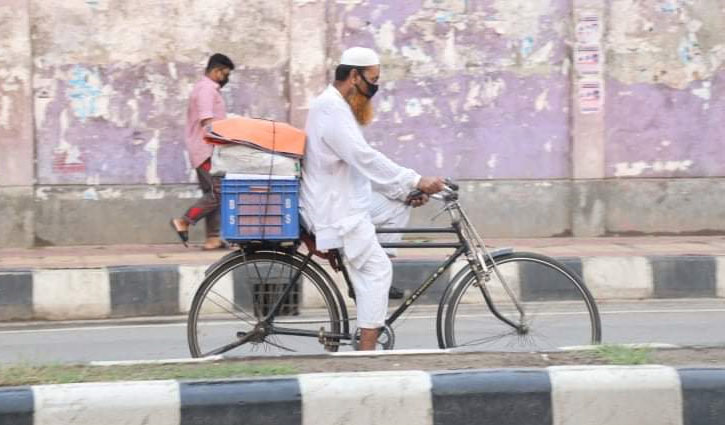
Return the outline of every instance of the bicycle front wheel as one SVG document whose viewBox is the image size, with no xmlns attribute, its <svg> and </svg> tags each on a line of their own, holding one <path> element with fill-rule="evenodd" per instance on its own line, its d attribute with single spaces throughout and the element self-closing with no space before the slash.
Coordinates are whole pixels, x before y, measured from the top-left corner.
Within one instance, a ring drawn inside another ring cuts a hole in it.
<svg viewBox="0 0 725 425">
<path fill-rule="evenodd" d="M 187 326 L 188 344 L 193 357 L 221 354 L 246 355 L 252 354 L 259 355 L 294 352 L 319 353 L 326 351 L 338 351 L 339 339 L 321 339 L 317 337 L 322 332 L 339 334 L 341 326 L 339 305 L 327 281 L 310 265 L 302 268 L 303 263 L 298 257 L 276 252 L 260 252 L 246 255 L 240 253 L 207 275 L 197 291 L 190 309 Z M 281 306 L 277 314 L 269 321 L 263 320 L 281 299 Z M 284 291 L 290 285 L 294 286 L 286 297 Z M 297 281 L 293 282 L 297 271 L 301 271 Z"/>
<path fill-rule="evenodd" d="M 554 350 L 569 346 L 596 344 L 601 343 L 601 324 L 596 302 L 580 277 L 560 262 L 545 256 L 529 253 L 514 253 L 496 257 L 495 263 L 499 273 L 491 273 L 485 292 L 471 269 L 459 275 L 448 301 L 444 301 L 444 340 L 447 348 L 457 347 L 493 351 L 521 351 Z M 493 265 L 490 261 L 486 263 L 490 269 Z M 513 300 L 512 295 L 518 302 L 518 307 Z M 508 286 L 510 293 L 504 287 L 504 283 Z"/>
</svg>

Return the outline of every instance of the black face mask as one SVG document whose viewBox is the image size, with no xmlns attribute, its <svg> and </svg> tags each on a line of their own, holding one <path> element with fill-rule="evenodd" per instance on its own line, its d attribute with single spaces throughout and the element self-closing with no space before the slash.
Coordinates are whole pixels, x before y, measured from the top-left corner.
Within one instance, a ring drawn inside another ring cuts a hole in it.
<svg viewBox="0 0 725 425">
<path fill-rule="evenodd" d="M 365 96 L 369 99 L 373 97 L 377 92 L 379 88 L 379 84 L 373 84 L 367 80 L 362 71 L 359 71 L 359 74 L 364 82 L 365 82 L 368 88 L 368 90 L 366 91 L 360 90 L 358 86 L 359 91 Z"/>
<path fill-rule="evenodd" d="M 222 80 L 217 83 L 221 86 L 219 87 L 222 88 L 229 82 L 229 76 L 225 76 Z"/>
</svg>

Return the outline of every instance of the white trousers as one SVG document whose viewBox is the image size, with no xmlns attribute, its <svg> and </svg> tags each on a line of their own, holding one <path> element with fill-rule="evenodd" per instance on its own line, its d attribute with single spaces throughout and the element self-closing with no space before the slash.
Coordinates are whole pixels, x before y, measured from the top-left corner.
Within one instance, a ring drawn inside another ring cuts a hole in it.
<svg viewBox="0 0 725 425">
<path fill-rule="evenodd" d="M 399 234 L 384 234 L 376 235 L 375 227 L 392 227 L 399 228 L 406 227 L 410 216 L 410 208 L 400 201 L 390 199 L 376 192 L 372 193 L 370 216 L 343 237 L 343 255 L 350 278 L 356 295 L 357 317 L 357 324 L 359 328 L 372 329 L 382 327 L 385 323 L 388 305 L 388 295 L 392 280 L 392 264 L 389 256 L 394 255 L 394 250 L 385 250 L 381 247 L 380 242 L 397 242 L 403 237 Z"/>
</svg>

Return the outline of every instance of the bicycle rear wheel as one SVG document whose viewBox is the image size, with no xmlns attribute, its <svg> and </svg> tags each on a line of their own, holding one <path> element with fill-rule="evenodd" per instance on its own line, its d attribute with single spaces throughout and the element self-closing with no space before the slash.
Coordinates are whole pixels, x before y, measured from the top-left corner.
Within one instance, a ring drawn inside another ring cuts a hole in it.
<svg viewBox="0 0 725 425">
<path fill-rule="evenodd" d="M 556 260 L 542 255 L 527 253 L 513 253 L 497 257 L 496 264 L 501 275 L 519 302 L 523 315 L 516 307 L 496 273 L 491 273 L 491 279 L 486 284 L 489 294 L 490 307 L 474 273 L 469 268 L 454 285 L 449 300 L 444 301 L 444 340 L 447 348 L 458 347 L 476 350 L 499 351 L 521 351 L 554 350 L 567 346 L 596 344 L 601 342 L 601 323 L 595 300 L 578 275 Z M 517 325 L 523 325 L 519 330 L 492 314 L 491 306 L 505 318 Z"/>
<path fill-rule="evenodd" d="M 299 258 L 279 252 L 260 252 L 247 255 L 240 253 L 207 275 L 196 293 L 189 312 L 187 327 L 187 334 L 190 351 L 193 357 L 201 357 L 214 354 L 260 355 L 290 352 L 317 353 L 327 351 L 337 351 L 340 340 L 328 339 L 321 342 L 317 337 L 282 335 L 274 332 L 275 327 L 302 331 L 316 335 L 322 329 L 329 333 L 340 333 L 341 325 L 339 305 L 326 280 L 309 265 L 303 269 L 291 293 L 286 296 L 278 313 L 266 324 L 262 320 L 282 297 L 284 291 L 303 264 Z"/>
</svg>

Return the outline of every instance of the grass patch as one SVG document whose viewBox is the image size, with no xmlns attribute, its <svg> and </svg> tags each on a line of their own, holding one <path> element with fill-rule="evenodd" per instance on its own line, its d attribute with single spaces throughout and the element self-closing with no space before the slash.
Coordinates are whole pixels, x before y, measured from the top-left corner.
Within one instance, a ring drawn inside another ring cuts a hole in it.
<svg viewBox="0 0 725 425">
<path fill-rule="evenodd" d="M 108 366 L 52 365 L 20 365 L 6 366 L 0 365 L 0 386 L 13 386 L 72 383 L 131 380 L 206 379 L 242 378 L 248 377 L 286 375 L 298 373 L 297 369 L 289 365 L 272 365 L 258 364 L 252 365 L 237 361 L 221 361 L 213 363 L 192 364 L 140 365 Z"/>
<path fill-rule="evenodd" d="M 596 348 L 595 353 L 601 358 L 611 364 L 616 365 L 635 365 L 648 364 L 652 363 L 652 349 L 645 347 L 639 347 L 637 348 L 619 345 L 601 345 Z"/>
</svg>

